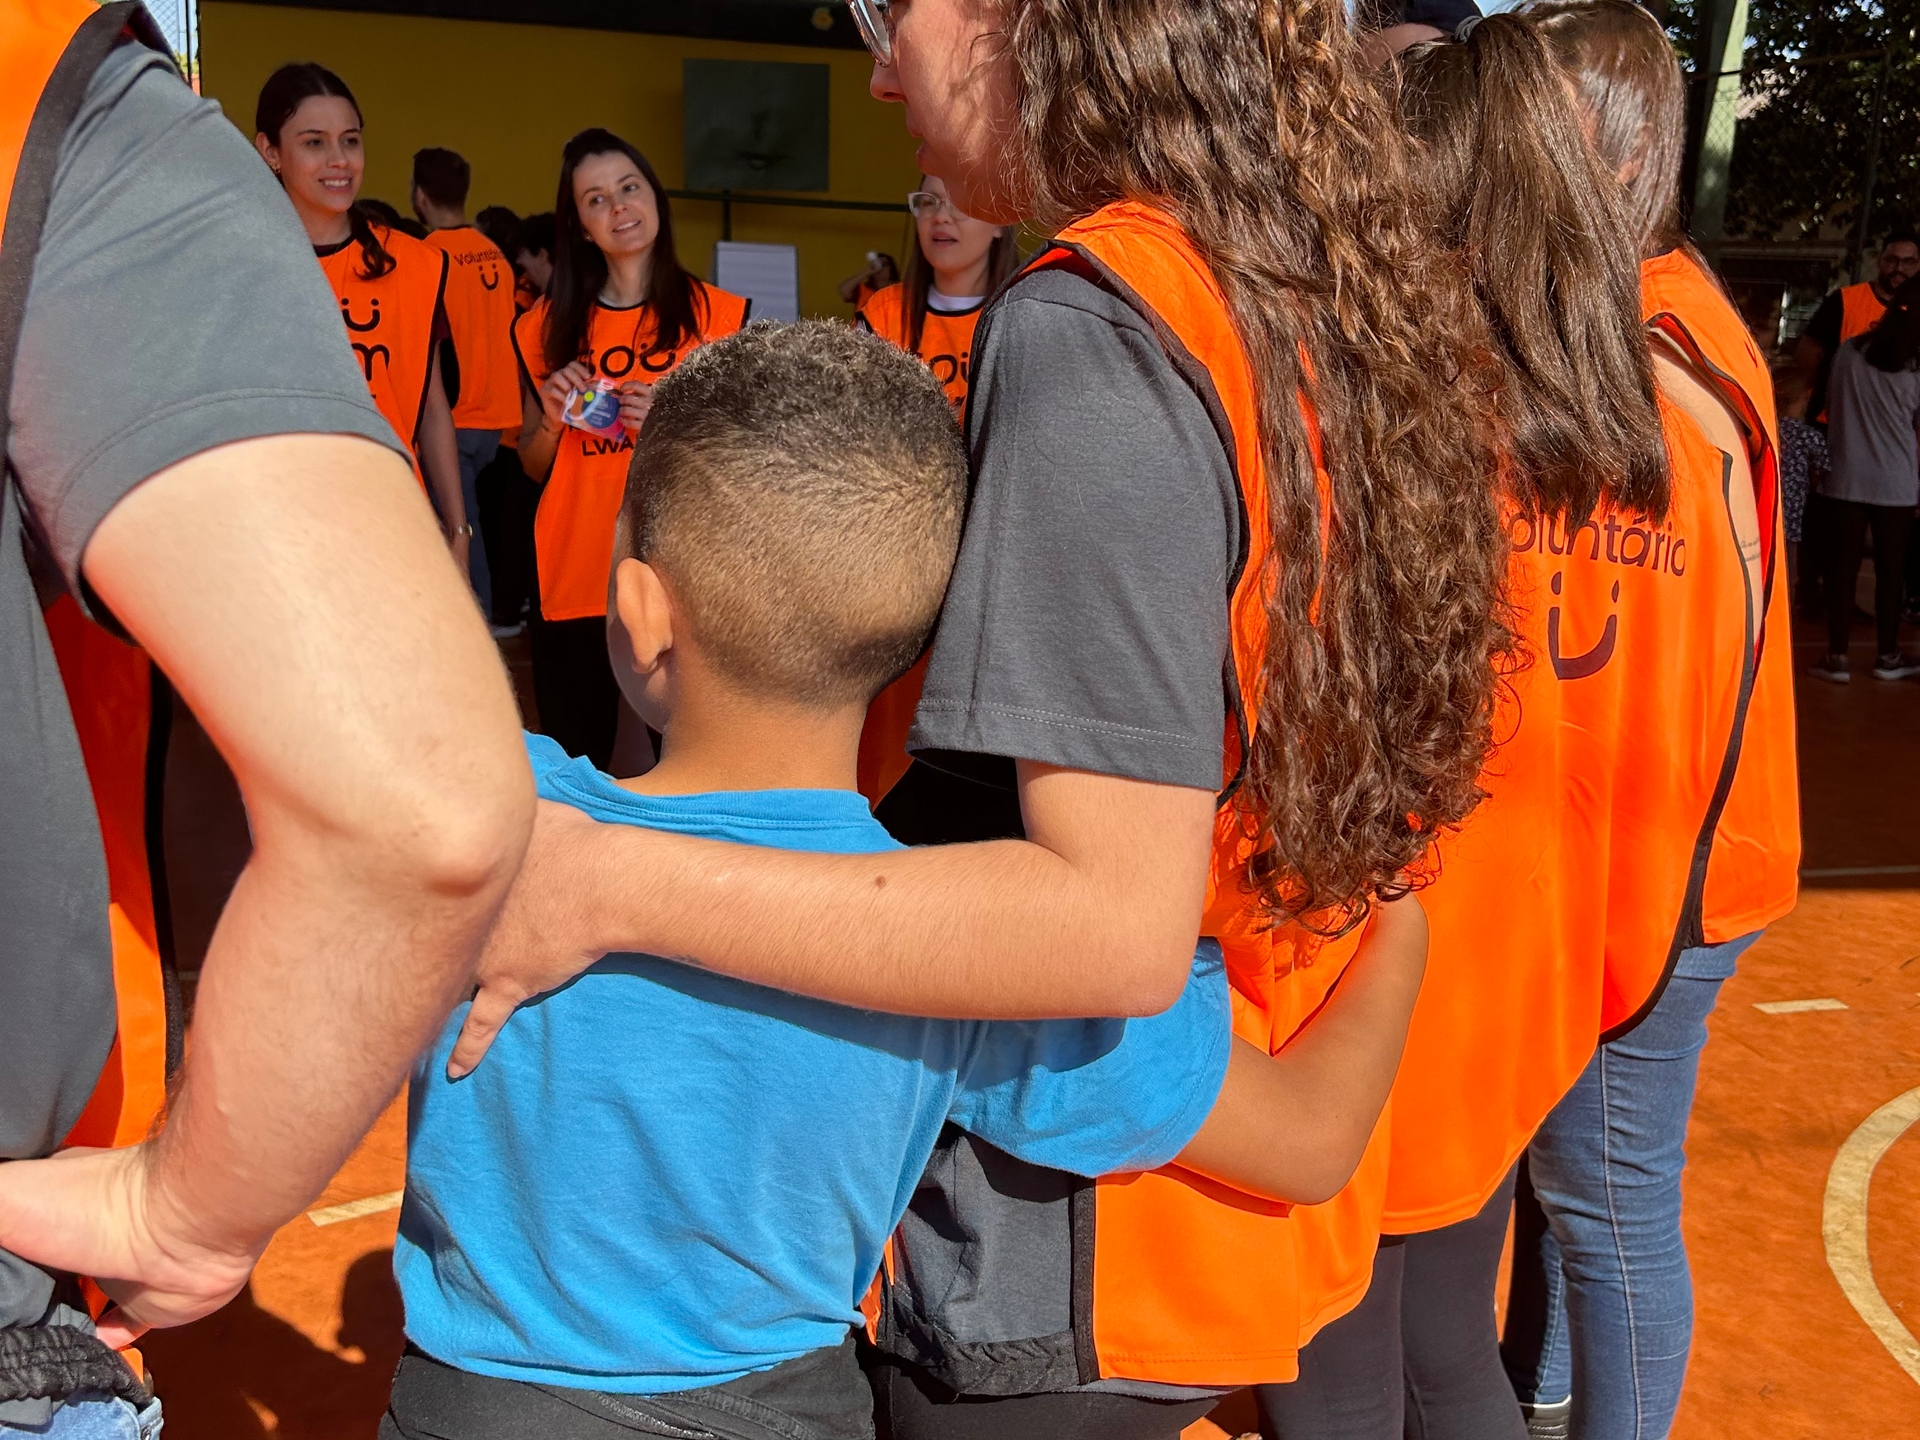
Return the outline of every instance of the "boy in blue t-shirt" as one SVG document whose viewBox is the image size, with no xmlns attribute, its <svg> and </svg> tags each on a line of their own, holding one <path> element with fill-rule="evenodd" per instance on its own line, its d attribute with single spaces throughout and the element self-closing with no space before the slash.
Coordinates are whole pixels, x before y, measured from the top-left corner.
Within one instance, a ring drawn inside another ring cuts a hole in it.
<svg viewBox="0 0 1920 1440">
<path fill-rule="evenodd" d="M 872 1434 L 869 1393 L 851 1352 L 862 1299 L 944 1125 L 954 1124 L 1027 1161 L 1088 1176 L 1182 1162 L 1261 1193 L 1280 1184 L 1269 1118 L 1298 1098 L 1271 1090 L 1281 1067 L 1231 1038 L 1228 994 L 1217 946 L 1205 942 L 1175 1007 L 1149 1020 L 998 1022 L 923 1019 L 847 1009 L 640 955 L 615 955 L 514 1013 L 473 1075 L 449 1082 L 445 1065 L 465 1013 L 457 1010 L 412 1079 L 407 1193 L 395 1255 L 409 1339 L 381 1436 L 457 1440 L 644 1434 L 855 1440 Z M 527 740 L 541 796 L 601 820 L 794 850 L 847 853 L 897 849 L 854 788 L 858 741 L 868 701 L 918 655 L 940 606 L 966 500 L 966 463 L 942 389 L 914 358 L 840 325 L 754 326 L 699 352 L 660 388 L 635 453 L 617 544 L 609 644 L 628 699 L 665 738 L 661 762 L 642 778 L 617 782 L 540 736 Z M 1397 1050 L 1418 977 L 1417 960 L 1363 975 L 1351 1001 L 1366 1051 Z M 1240 1109 L 1218 1099 L 1231 1057 Z"/>
</svg>

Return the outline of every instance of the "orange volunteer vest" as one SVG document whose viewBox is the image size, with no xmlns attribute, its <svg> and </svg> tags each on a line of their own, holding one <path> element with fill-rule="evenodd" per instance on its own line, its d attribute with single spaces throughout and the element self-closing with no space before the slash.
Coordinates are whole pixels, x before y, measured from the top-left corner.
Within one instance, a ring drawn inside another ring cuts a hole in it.
<svg viewBox="0 0 1920 1440">
<path fill-rule="evenodd" d="M 871 704 L 861 738 L 858 759 L 858 789 L 875 807 L 904 775 L 912 762 L 905 745 L 924 684 L 927 660 L 924 654 L 905 675 L 891 683 Z M 911 351 L 922 358 L 942 384 L 957 416 L 963 416 L 968 390 L 971 345 L 984 304 L 960 313 L 927 312 L 918 349 Z M 909 349 L 905 285 L 895 284 L 874 292 L 861 305 L 858 318 L 877 335 L 903 349 Z"/>
<path fill-rule="evenodd" d="M 339 301 L 347 335 L 377 407 L 414 454 L 416 475 L 420 474 L 417 439 L 433 363 L 435 322 L 445 300 L 449 263 L 446 254 L 410 236 L 375 225 L 374 235 L 396 262 L 392 270 L 374 279 L 364 277 L 361 248 L 352 242 L 318 260 Z"/>
<path fill-rule="evenodd" d="M 451 411 L 455 428 L 471 430 L 518 430 L 522 418 L 518 371 L 511 334 L 516 314 L 514 272 L 505 255 L 480 231 L 471 225 L 429 232 L 425 243 L 446 254 L 449 265 L 444 303 L 460 372 L 459 399 Z"/>
<path fill-rule="evenodd" d="M 168 1071 L 179 1059 L 180 1031 L 172 1026 L 148 848 L 148 798 L 152 734 L 151 669 L 144 655 L 89 623 L 70 597 L 60 597 L 45 617 L 89 778 L 105 849 L 117 1031 L 94 1092 L 64 1145 L 125 1146 L 145 1138 L 164 1110 Z M 92 16 L 118 34 L 135 20 L 133 5 L 99 7 L 89 0 L 5 0 L 0 5 L 0 225 L 5 223 L 31 121 L 54 70 L 68 49 L 90 38 L 82 28 Z"/>
<path fill-rule="evenodd" d="M 613 440 L 570 427 L 564 429 L 535 514 L 535 549 L 541 619 L 553 621 L 605 616 L 615 528 L 624 493 L 633 443 L 628 434 Z M 650 384 L 665 378 L 698 346 L 734 333 L 745 323 L 750 302 L 695 279 L 697 332 L 677 349 L 662 352 L 652 347 L 654 323 L 649 306 L 615 309 L 596 304 L 591 312 L 584 359 L 609 380 L 638 379 Z M 536 394 L 551 372 L 545 361 L 544 340 L 548 302 L 543 298 L 517 319 L 512 330 L 516 354 Z"/>
<path fill-rule="evenodd" d="M 1742 320 L 1716 284 L 1687 251 L 1674 250 L 1643 265 L 1643 308 L 1648 319 L 1663 314 L 1702 375 L 1712 376 L 1745 435 L 1763 535 L 1769 535 L 1758 670 L 1738 766 L 1709 858 L 1701 926 L 1704 943 L 1721 944 L 1761 929 L 1790 912 L 1797 903 L 1801 847 L 1793 679 L 1790 598 L 1773 560 L 1784 552 L 1784 517 L 1778 496 L 1777 428 L 1770 371 Z M 1885 311 L 1868 285 L 1848 288 L 1862 292 L 1873 313 L 1856 300 L 1854 335 L 1871 328 Z"/>
<path fill-rule="evenodd" d="M 1574 531 L 1561 520 L 1518 518 L 1508 588 L 1531 660 L 1504 694 L 1495 729 L 1502 743 L 1481 781 L 1489 796 L 1461 829 L 1438 842 L 1439 875 L 1421 896 L 1430 924 L 1429 964 L 1392 1099 L 1394 1122 L 1384 1225 L 1388 1233 L 1418 1233 L 1470 1218 L 1487 1202 L 1553 1106 L 1581 1075 L 1602 1032 L 1646 1007 L 1699 922 L 1705 853 L 1739 749 L 1751 671 L 1752 626 L 1725 487 L 1727 461 L 1681 412 L 1661 401 L 1673 483 L 1669 517 L 1657 526 L 1608 508 Z"/>
<path fill-rule="evenodd" d="M 1878 298 L 1871 283 L 1864 282 L 1843 287 L 1841 291 L 1841 324 L 1838 343 L 1842 344 L 1873 329 L 1884 315 L 1886 307 Z M 1824 409 L 1817 419 L 1824 424 L 1829 417 Z"/>
<path fill-rule="evenodd" d="M 1884 315 L 1887 306 L 1877 298 L 1871 283 L 1864 282 L 1844 287 L 1841 292 L 1842 316 L 1840 344 L 1872 330 Z"/>
<path fill-rule="evenodd" d="M 1102 1180 L 1073 1198 L 1074 1345 L 1080 1381 L 1119 1378 L 1184 1385 L 1236 1385 L 1293 1378 L 1297 1351 L 1314 1328 L 1356 1304 L 1371 1277 L 1385 1159 L 1383 1125 L 1349 1190 L 1324 1206 L 1296 1210 L 1236 1193 L 1175 1168 Z M 1275 1052 L 1311 1019 L 1358 944 L 1357 935 L 1327 943 L 1293 926 L 1264 931 L 1240 888 L 1249 846 L 1233 798 L 1243 767 L 1243 729 L 1258 712 L 1266 626 L 1262 581 L 1268 557 L 1266 477 L 1258 433 L 1253 375 L 1217 283 L 1175 221 L 1150 205 L 1120 201 L 1068 227 L 1033 265 L 1078 268 L 1125 300 L 1153 325 L 1174 365 L 1216 417 L 1239 483 L 1246 552 L 1222 599 L 1228 605 L 1236 705 L 1227 722 L 1223 791 L 1201 934 L 1219 938 L 1228 964 L 1236 1034 Z"/>
</svg>

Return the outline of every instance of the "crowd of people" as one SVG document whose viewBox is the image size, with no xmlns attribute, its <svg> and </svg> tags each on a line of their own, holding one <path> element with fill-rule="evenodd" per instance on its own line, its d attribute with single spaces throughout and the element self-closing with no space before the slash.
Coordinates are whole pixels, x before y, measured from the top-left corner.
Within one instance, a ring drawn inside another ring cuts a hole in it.
<svg viewBox="0 0 1920 1440">
<path fill-rule="evenodd" d="M 278 69 L 259 92 L 251 151 L 174 73 L 137 5 L 0 0 L 8 72 L 32 82 L 0 102 L 9 205 L 0 269 L 0 523 L 0 834 L 0 1435 L 159 1434 L 162 1407 L 137 1339 L 218 1309 L 406 1083 L 409 1171 L 394 1259 L 407 1330 L 382 1437 L 697 1435 L 732 1440 L 1166 1440 L 1249 1386 L 1269 1440 L 1646 1440 L 1672 1427 L 1692 1333 L 1679 1187 L 1697 1064 L 1721 983 L 1798 894 L 1787 499 L 1768 365 L 1679 222 L 1684 81 L 1661 24 L 1631 0 L 1536 0 L 1504 15 L 1422 0 L 1351 18 L 1342 0 L 852 0 L 881 102 L 902 105 L 920 147 L 904 267 L 877 252 L 844 290 L 856 320 L 767 324 L 677 258 L 670 201 L 646 154 L 602 127 L 564 145 L 551 214 L 467 213 L 471 167 L 449 149 L 415 155 L 408 217 L 361 194 L 369 118 L 344 78 L 313 62 Z M 1912 510 L 1920 293 L 1883 272 L 1871 315 L 1844 291 L 1826 388 L 1837 555 L 1827 576 L 1841 670 L 1864 529 L 1891 605 Z M 189 706 L 235 773 L 254 843 L 201 968 L 187 1032 L 157 835 L 168 714 Z M 494 641 L 530 626 L 535 732 L 524 734 Z M 1892 460 L 1848 427 L 1867 412 L 1907 425 Z M 1904 464 L 1906 517 L 1865 478 Z M 1495 1295 L 1510 1222 L 1515 1246 L 1503 1333 Z"/>
</svg>

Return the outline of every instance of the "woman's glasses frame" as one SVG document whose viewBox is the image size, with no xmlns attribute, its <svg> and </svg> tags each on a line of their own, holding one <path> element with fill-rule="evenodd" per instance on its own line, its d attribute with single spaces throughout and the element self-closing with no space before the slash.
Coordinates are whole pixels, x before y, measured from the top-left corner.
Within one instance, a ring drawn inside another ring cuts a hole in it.
<svg viewBox="0 0 1920 1440">
<path fill-rule="evenodd" d="M 908 212 L 916 218 L 926 215 L 933 215 L 944 209 L 950 217 L 957 217 L 960 213 L 953 205 L 949 198 L 928 190 L 918 190 L 909 193 L 906 198 Z"/>
<path fill-rule="evenodd" d="M 875 60 L 882 65 L 891 65 L 893 57 L 891 18 L 894 0 L 847 0 L 849 9 L 864 42 Z"/>
</svg>

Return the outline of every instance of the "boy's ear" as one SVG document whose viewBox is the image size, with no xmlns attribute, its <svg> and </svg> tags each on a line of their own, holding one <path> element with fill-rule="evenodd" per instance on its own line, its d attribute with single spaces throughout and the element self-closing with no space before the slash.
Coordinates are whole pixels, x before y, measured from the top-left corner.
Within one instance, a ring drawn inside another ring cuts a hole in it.
<svg viewBox="0 0 1920 1440">
<path fill-rule="evenodd" d="M 638 674 L 649 674 L 658 667 L 674 643 L 672 608 L 665 582 L 654 567 L 636 558 L 622 559 L 616 566 L 614 574 L 614 611 L 626 634 L 632 667 Z"/>
</svg>

